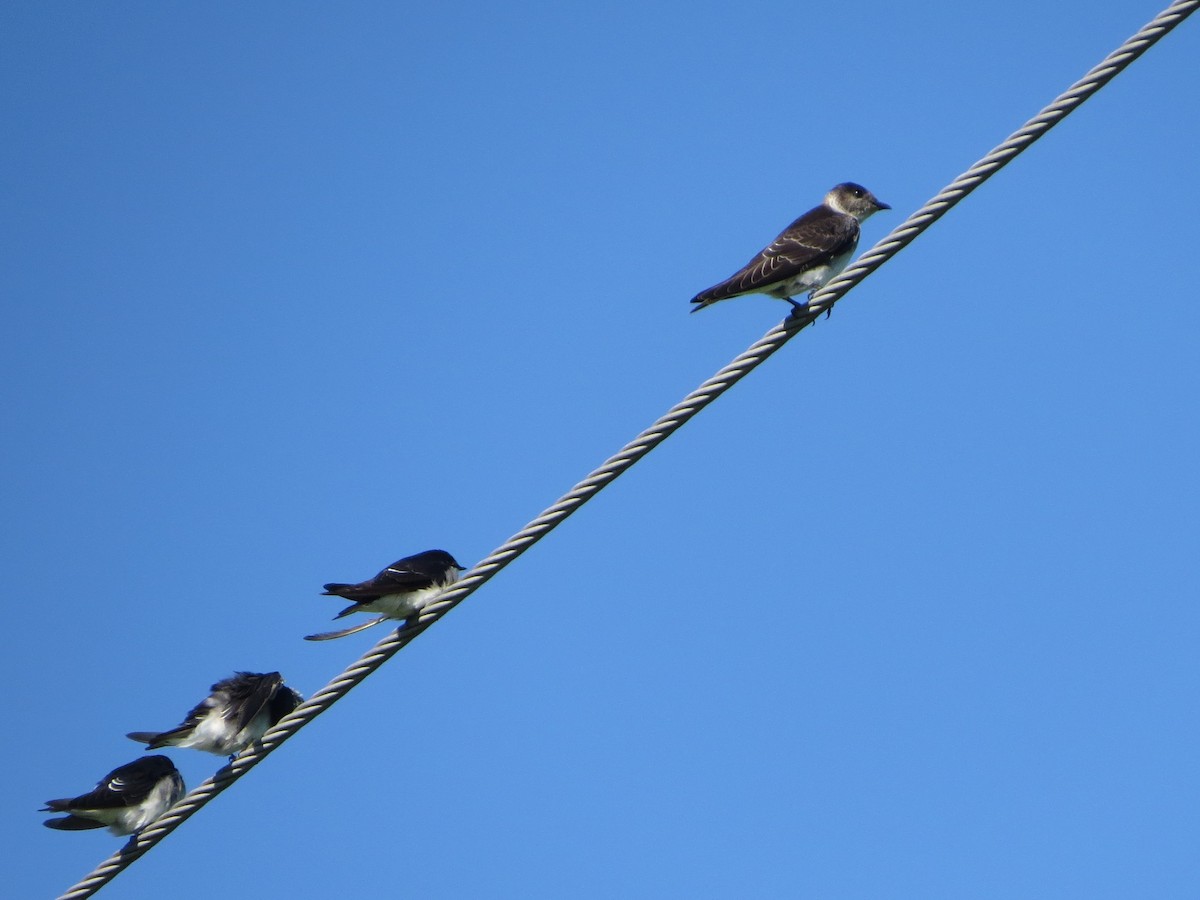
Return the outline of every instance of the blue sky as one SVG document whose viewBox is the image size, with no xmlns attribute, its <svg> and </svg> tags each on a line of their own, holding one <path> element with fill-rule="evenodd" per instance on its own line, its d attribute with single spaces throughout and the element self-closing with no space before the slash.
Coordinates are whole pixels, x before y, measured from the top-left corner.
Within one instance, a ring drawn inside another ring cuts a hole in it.
<svg viewBox="0 0 1200 900">
<path fill-rule="evenodd" d="M 0 13 L 3 212 L 3 560 L 10 602 L 0 670 L 10 687 L 3 824 L 13 896 L 49 896 L 71 885 L 121 843 L 104 832 L 58 833 L 41 827 L 40 803 L 83 790 L 140 752 L 124 732 L 168 726 L 233 670 L 278 671 L 307 696 L 368 649 L 376 636 L 306 644 L 340 606 L 317 595 L 323 581 L 364 579 L 397 557 L 435 546 L 476 562 L 784 315 L 783 303 L 747 297 L 689 317 L 688 298 L 732 272 L 837 181 L 860 180 L 896 209 L 866 223 L 864 250 L 1160 10 L 1156 2 L 1013 2 L 997 6 L 923 2 L 445 6 L 401 4 L 7 4 Z M 1190 21 L 861 286 L 839 306 L 104 890 L 115 897 L 209 898 L 215 877 L 263 897 L 395 894 L 424 897 L 1192 897 L 1198 886 L 1198 454 L 1196 61 L 1200 32 Z M 180 750 L 172 755 L 192 787 L 221 765 L 218 758 Z"/>
</svg>

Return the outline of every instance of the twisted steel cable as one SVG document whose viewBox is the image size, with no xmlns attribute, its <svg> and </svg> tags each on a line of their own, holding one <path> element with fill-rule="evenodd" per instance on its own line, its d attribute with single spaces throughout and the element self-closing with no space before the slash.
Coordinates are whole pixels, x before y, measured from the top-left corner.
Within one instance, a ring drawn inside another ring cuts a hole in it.
<svg viewBox="0 0 1200 900">
<path fill-rule="evenodd" d="M 185 796 L 176 806 L 60 896 L 59 900 L 80 900 L 92 895 L 235 781 L 452 609 L 766 359 L 914 239 L 972 191 L 1021 153 L 1195 11 L 1200 0 L 1176 0 L 1000 145 L 969 168 L 811 298 L 805 314 L 787 318 L 686 397 L 476 566 L 423 610 L 419 620 L 392 633 L 276 725 L 262 739 Z"/>
</svg>

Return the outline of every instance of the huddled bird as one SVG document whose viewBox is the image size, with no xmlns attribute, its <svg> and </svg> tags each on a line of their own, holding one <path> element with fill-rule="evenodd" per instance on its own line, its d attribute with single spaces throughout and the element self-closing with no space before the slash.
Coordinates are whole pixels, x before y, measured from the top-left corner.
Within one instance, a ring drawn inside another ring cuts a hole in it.
<svg viewBox="0 0 1200 900">
<path fill-rule="evenodd" d="M 360 612 L 381 613 L 377 618 L 344 630 L 308 635 L 305 640 L 320 641 L 343 637 L 364 630 L 388 619 L 403 619 L 407 623 L 420 614 L 421 610 L 444 589 L 458 580 L 460 572 L 466 569 L 444 550 L 430 550 L 398 560 L 370 579 L 357 583 L 329 583 L 324 585 L 324 596 L 337 596 L 353 602 L 336 615 L 334 619 Z"/>
<path fill-rule="evenodd" d="M 878 200 L 870 191 L 858 184 L 847 182 L 836 186 L 827 193 L 822 204 L 810 210 L 794 221 L 770 244 L 734 275 L 696 295 L 692 300 L 694 313 L 719 301 L 753 293 L 763 293 L 792 303 L 794 315 L 802 314 L 808 305 L 792 299 L 799 294 L 811 295 L 844 269 L 856 249 L 860 234 L 860 224 L 877 211 L 891 209 L 889 205 Z"/>
<path fill-rule="evenodd" d="M 165 732 L 132 732 L 127 735 L 130 739 L 148 744 L 148 750 L 171 746 L 196 749 L 215 754 L 232 756 L 259 740 L 266 731 L 303 702 L 303 696 L 285 685 L 279 672 L 264 673 L 237 672 L 231 677 L 212 685 L 211 694 L 192 709 L 179 726 Z"/>
<path fill-rule="evenodd" d="M 101 780 L 92 791 L 74 798 L 48 801 L 42 812 L 66 812 L 68 816 L 44 821 L 45 826 L 60 830 L 85 830 L 107 827 L 111 833 L 121 836 L 139 832 L 157 819 L 182 798 L 185 792 L 184 782 L 173 763 L 165 755 L 146 756 L 112 771 Z"/>
</svg>

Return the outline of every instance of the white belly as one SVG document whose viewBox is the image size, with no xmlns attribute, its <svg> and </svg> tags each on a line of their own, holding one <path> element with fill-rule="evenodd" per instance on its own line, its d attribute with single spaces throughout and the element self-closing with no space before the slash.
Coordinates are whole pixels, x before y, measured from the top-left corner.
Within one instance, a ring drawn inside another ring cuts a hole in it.
<svg viewBox="0 0 1200 900">
<path fill-rule="evenodd" d="M 783 299 L 812 293 L 822 287 L 843 270 L 853 254 L 853 249 L 842 256 L 833 258 L 829 263 L 811 268 L 781 284 L 768 292 L 772 296 Z"/>
<path fill-rule="evenodd" d="M 173 779 L 164 778 L 152 791 L 145 801 L 136 807 L 126 809 L 109 828 L 110 832 L 119 835 L 128 834 L 142 830 L 161 816 L 180 799 L 181 795 Z"/>
<path fill-rule="evenodd" d="M 372 612 L 382 613 L 397 619 L 405 619 L 420 612 L 428 602 L 439 594 L 442 589 L 441 586 L 408 593 L 384 595 L 371 603 L 365 608 Z"/>
</svg>

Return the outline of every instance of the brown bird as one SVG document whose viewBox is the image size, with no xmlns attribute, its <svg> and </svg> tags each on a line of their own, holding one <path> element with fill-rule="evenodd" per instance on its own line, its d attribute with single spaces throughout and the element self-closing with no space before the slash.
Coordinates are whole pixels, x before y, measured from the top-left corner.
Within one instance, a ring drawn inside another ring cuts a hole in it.
<svg viewBox="0 0 1200 900">
<path fill-rule="evenodd" d="M 792 299 L 795 295 L 806 293 L 810 296 L 844 269 L 856 249 L 860 234 L 860 224 L 875 212 L 892 208 L 877 199 L 870 191 L 858 184 L 847 182 L 836 186 L 825 195 L 824 202 L 797 219 L 743 268 L 726 280 L 696 295 L 691 302 L 697 304 L 692 313 L 722 300 L 753 293 L 764 293 L 791 303 L 795 314 L 802 313 L 807 306 Z"/>
</svg>

